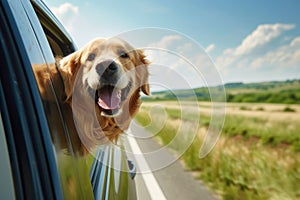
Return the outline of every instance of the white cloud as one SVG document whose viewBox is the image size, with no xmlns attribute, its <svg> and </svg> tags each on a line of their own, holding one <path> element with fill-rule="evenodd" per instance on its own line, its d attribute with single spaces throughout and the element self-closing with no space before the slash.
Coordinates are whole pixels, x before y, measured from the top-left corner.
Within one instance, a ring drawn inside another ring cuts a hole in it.
<svg viewBox="0 0 300 200">
<path fill-rule="evenodd" d="M 300 44 L 300 37 L 295 37 L 297 38 L 294 38 L 290 44 L 290 46 L 295 47 L 295 46 L 299 46 Z"/>
<path fill-rule="evenodd" d="M 243 40 L 242 44 L 235 49 L 234 54 L 237 55 L 242 55 L 247 54 L 253 51 L 258 47 L 262 46 L 268 43 L 280 35 L 285 31 L 295 28 L 295 25 L 291 24 L 262 24 L 264 25 L 259 25 L 254 31 Z"/>
<path fill-rule="evenodd" d="M 263 67 L 263 65 L 272 65 L 274 66 L 281 62 L 286 61 L 287 57 L 287 54 L 292 53 L 296 49 L 292 46 L 298 46 L 295 44 L 300 43 L 300 39 L 298 38 L 292 41 L 290 44 L 279 47 L 271 43 L 275 38 L 279 38 L 284 32 L 295 28 L 295 25 L 291 24 L 263 24 L 265 25 L 260 25 L 250 34 L 244 39 L 240 45 L 234 48 L 225 49 L 222 54 L 216 60 L 217 65 L 222 69 L 230 67 L 230 68 L 239 67 L 249 67 L 249 66 L 254 68 Z M 258 49 L 270 44 L 274 45 L 273 46 L 272 50 L 267 51 L 262 54 L 262 52 L 258 53 Z M 282 41 L 286 41 L 286 39 Z M 298 49 L 298 47 L 295 48 Z"/>
<path fill-rule="evenodd" d="M 215 45 L 213 44 L 211 44 L 205 48 L 205 51 L 208 53 L 212 52 L 215 48 Z"/>
<path fill-rule="evenodd" d="M 164 49 L 168 49 L 170 46 L 171 45 L 175 42 L 181 39 L 181 36 L 177 35 L 169 35 L 162 37 L 161 40 L 155 43 L 150 44 L 149 46 L 152 47 L 160 48 Z"/>
<path fill-rule="evenodd" d="M 216 68 L 205 50 L 192 40 L 181 35 L 174 35 L 170 34 L 161 37 L 157 42 L 146 45 L 149 49 L 145 52 L 151 62 L 150 71 L 150 83 L 156 82 L 169 83 L 167 84 L 170 88 L 175 89 L 192 88 L 207 85 L 218 85 L 222 84 L 220 76 Z M 206 48 L 206 50 L 211 51 L 216 47 L 213 43 Z"/>
<path fill-rule="evenodd" d="M 150 61 L 151 59 L 151 62 L 159 63 L 164 65 L 165 64 L 170 63 L 170 61 L 174 62 L 174 58 L 170 59 L 167 55 L 169 54 L 168 51 L 170 51 L 174 45 L 174 44 L 178 44 L 182 38 L 178 35 L 168 35 L 164 36 L 158 41 L 157 42 L 148 44 L 148 48 L 151 48 L 151 50 L 147 51 L 147 56 Z M 179 46 L 183 46 L 181 45 L 177 45 L 177 47 Z"/>
<path fill-rule="evenodd" d="M 78 20 L 79 12 L 79 8 L 76 6 L 70 3 L 66 2 L 57 7 L 50 7 L 50 8 L 54 14 L 61 22 L 70 33 L 73 33 L 75 26 L 74 26 Z"/>
<path fill-rule="evenodd" d="M 271 65 L 279 67 L 297 67 L 297 65 L 300 69 L 300 37 L 296 37 L 288 44 L 281 46 L 278 48 L 268 52 L 260 57 L 256 59 L 251 63 L 250 62 L 250 67 L 254 68 L 256 69 L 264 66 Z"/>
<path fill-rule="evenodd" d="M 68 13 L 71 12 L 71 13 L 78 14 L 79 9 L 78 8 L 78 7 L 71 4 L 71 3 L 65 2 L 67 3 L 62 4 L 58 7 L 51 7 L 52 12 L 58 17 L 62 17 Z"/>
</svg>

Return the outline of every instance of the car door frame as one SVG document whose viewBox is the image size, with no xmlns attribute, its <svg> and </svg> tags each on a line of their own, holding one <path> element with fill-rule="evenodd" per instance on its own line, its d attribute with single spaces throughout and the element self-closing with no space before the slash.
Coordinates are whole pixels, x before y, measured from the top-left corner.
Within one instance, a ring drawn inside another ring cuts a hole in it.
<svg viewBox="0 0 300 200">
<path fill-rule="evenodd" d="M 1 56 L 2 66 L 0 70 L 1 75 L 1 112 L 8 148 L 12 170 L 15 193 L 17 199 L 38 199 L 42 198 L 57 199 L 62 199 L 62 193 L 48 126 L 36 82 L 31 68 L 31 64 L 23 43 L 22 39 L 10 6 L 11 2 L 1 1 L 0 7 L 1 11 Z M 17 8 L 20 15 L 26 19 L 27 17 L 24 13 L 23 7 L 19 1 L 13 1 L 15 8 Z"/>
</svg>

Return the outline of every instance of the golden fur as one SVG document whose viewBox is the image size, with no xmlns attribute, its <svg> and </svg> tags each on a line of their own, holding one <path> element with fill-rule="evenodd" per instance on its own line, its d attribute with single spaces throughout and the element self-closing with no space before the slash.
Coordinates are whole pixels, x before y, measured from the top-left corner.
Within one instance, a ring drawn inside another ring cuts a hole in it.
<svg viewBox="0 0 300 200">
<path fill-rule="evenodd" d="M 148 82 L 148 63 L 142 50 L 135 49 L 125 41 L 117 38 L 109 39 L 96 39 L 87 44 L 83 48 L 60 60 L 57 69 L 52 69 L 51 75 L 54 88 L 57 88 L 58 98 L 62 105 L 62 111 L 69 130 L 69 132 L 76 132 L 76 134 L 70 133 L 73 149 L 78 152 L 85 152 L 100 144 L 104 144 L 110 141 L 116 140 L 121 133 L 128 129 L 132 118 L 136 113 L 141 103 L 140 98 L 140 91 L 147 95 L 150 94 Z M 38 67 L 34 67 L 38 82 L 38 85 L 44 101 L 49 102 L 53 101 L 46 91 L 50 89 L 45 82 L 45 73 L 38 70 Z M 109 104 L 116 104 L 111 109 L 104 106 L 102 100 L 97 95 L 104 96 L 109 99 L 116 99 L 117 103 L 106 103 Z M 114 74 L 110 77 L 119 80 L 109 80 L 110 74 L 105 76 L 105 82 L 102 73 L 106 73 L 105 65 L 109 65 L 113 62 L 116 67 L 111 67 Z M 118 95 L 111 94 L 107 95 L 108 91 L 114 91 L 118 91 Z M 60 139 L 60 144 L 68 141 Z M 54 115 L 52 120 L 57 120 Z M 66 146 L 69 144 L 63 144 L 60 146 Z"/>
</svg>

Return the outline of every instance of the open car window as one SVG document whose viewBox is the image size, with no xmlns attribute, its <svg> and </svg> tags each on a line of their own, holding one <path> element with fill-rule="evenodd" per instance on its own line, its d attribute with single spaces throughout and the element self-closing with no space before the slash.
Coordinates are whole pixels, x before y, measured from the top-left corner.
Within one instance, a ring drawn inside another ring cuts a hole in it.
<svg viewBox="0 0 300 200">
<path fill-rule="evenodd" d="M 65 94 L 63 81 L 57 69 L 57 60 L 74 52 L 75 50 L 74 44 L 70 37 L 64 29 L 42 1 L 37 0 L 27 1 L 11 0 L 5 3 L 12 16 L 8 18 L 14 21 L 14 30 L 18 35 L 18 43 L 21 44 L 15 48 L 26 58 L 26 63 L 23 63 L 14 57 L 13 61 L 21 63 L 11 65 L 21 68 L 26 72 L 26 74 L 19 70 L 28 82 L 22 83 L 23 79 L 19 82 L 12 82 L 14 87 L 20 86 L 28 84 L 30 88 L 35 90 L 27 90 L 35 98 L 37 103 L 32 104 L 32 113 L 26 112 L 30 107 L 22 109 L 24 117 L 29 122 L 34 124 L 33 128 L 42 127 L 39 131 L 33 132 L 18 126 L 13 127 L 17 130 L 12 133 L 19 135 L 24 132 L 28 137 L 26 141 L 27 146 L 23 145 L 23 138 L 17 140 L 17 146 L 23 157 L 25 155 L 43 161 L 42 167 L 31 159 L 23 159 L 24 163 L 33 168 L 28 174 L 25 166 L 22 161 L 20 168 L 22 171 L 20 177 L 25 177 L 25 183 L 37 183 L 35 184 L 23 184 L 22 179 L 16 179 L 17 175 L 13 174 L 16 191 L 16 197 L 21 197 L 23 193 L 18 191 L 24 190 L 24 196 L 30 196 L 35 191 L 37 191 L 36 196 L 43 196 L 44 192 L 38 192 L 50 188 L 45 193 L 45 195 L 54 191 L 58 188 L 57 192 L 54 196 L 61 197 L 63 192 L 64 199 L 135 199 L 135 187 L 132 179 L 127 172 L 128 165 L 126 155 L 113 145 L 103 146 L 98 151 L 96 158 L 91 155 L 84 156 L 78 150 L 78 146 L 82 145 L 79 139 L 73 119 L 73 114 L 70 106 L 65 101 L 66 97 Z M 15 111 L 12 115 L 18 112 L 16 106 L 10 106 L 9 108 Z M 35 122 L 30 118 L 41 118 L 39 122 Z M 22 97 L 18 103 L 22 103 L 26 100 Z M 11 120 L 16 124 L 22 120 Z M 12 51 L 12 45 L 7 45 L 11 48 L 4 48 Z M 9 69 L 4 67 L 2 71 L 6 72 Z M 8 74 L 2 73 L 1 77 L 5 77 Z M 40 140 L 31 140 L 33 136 Z M 115 165 L 124 167 L 113 168 Z M 47 169 L 38 171 L 36 168 Z M 46 172 L 50 178 L 44 176 Z M 38 172 L 40 177 L 35 177 Z M 120 172 L 118 169 L 126 169 Z M 19 91 L 13 90 L 16 94 Z M 130 185 L 133 189 L 129 190 Z M 17 97 L 13 100 L 19 100 Z"/>
<path fill-rule="evenodd" d="M 75 145 L 80 145 L 77 140 L 73 140 L 74 137 L 69 134 L 74 134 L 74 126 L 71 122 L 72 118 L 72 113 L 70 108 L 68 112 L 62 110 L 64 105 L 61 100 L 64 98 L 63 85 L 62 81 L 56 76 L 57 70 L 55 57 L 68 55 L 75 50 L 71 40 L 55 24 L 46 12 L 46 9 L 41 9 L 42 4 L 36 2 L 32 2 L 32 6 L 27 2 L 23 2 L 23 8 L 13 8 L 16 10 L 25 10 L 28 19 L 22 18 L 17 18 L 20 16 L 15 12 L 17 25 L 22 35 L 22 39 L 30 61 L 40 93 L 51 136 L 54 151 L 64 197 L 66 199 L 93 199 L 93 192 L 89 178 L 90 166 L 87 166 L 85 159 L 78 156 L 73 150 Z M 11 6 L 15 6 L 13 3 Z"/>
</svg>

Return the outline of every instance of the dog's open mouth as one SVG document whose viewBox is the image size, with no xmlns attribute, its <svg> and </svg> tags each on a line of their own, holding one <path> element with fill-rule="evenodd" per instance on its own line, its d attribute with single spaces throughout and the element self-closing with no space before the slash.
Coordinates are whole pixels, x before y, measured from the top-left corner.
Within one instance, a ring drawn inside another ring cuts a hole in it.
<svg viewBox="0 0 300 200">
<path fill-rule="evenodd" d="M 96 102 L 101 109 L 102 107 L 102 111 L 101 115 L 108 117 L 112 117 L 117 116 L 122 112 L 121 106 L 122 108 L 122 102 L 126 100 L 129 93 L 131 87 L 131 83 L 129 83 L 125 88 L 121 89 L 117 88 L 113 86 L 105 86 L 96 91 Z"/>
</svg>

